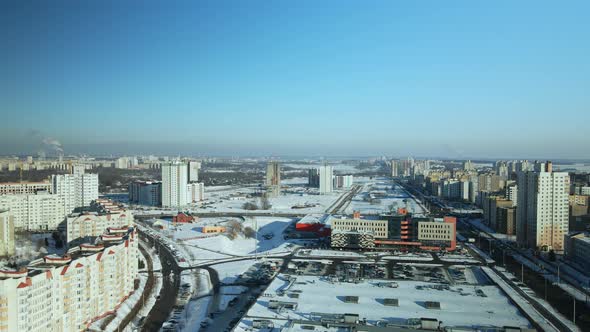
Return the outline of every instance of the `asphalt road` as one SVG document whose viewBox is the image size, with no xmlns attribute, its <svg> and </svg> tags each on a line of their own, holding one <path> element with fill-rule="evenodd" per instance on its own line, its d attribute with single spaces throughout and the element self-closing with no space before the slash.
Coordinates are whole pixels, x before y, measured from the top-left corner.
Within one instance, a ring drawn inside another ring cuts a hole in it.
<svg viewBox="0 0 590 332">
<path fill-rule="evenodd" d="M 141 234 L 139 235 L 150 244 L 155 245 L 158 250 L 162 266 L 163 283 L 159 300 L 157 300 L 154 306 L 147 316 L 142 326 L 142 331 L 157 331 L 168 318 L 175 304 L 179 286 L 179 277 L 181 270 L 176 263 L 171 253 L 161 244 L 157 241 L 152 240 Z M 174 273 L 174 279 L 170 278 L 171 273 Z"/>
</svg>

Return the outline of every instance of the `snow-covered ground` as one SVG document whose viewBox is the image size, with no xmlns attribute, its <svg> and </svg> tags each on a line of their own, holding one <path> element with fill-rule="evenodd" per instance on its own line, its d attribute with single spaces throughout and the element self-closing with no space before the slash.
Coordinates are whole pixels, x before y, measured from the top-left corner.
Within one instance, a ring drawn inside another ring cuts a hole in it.
<svg viewBox="0 0 590 332">
<path fill-rule="evenodd" d="M 359 211 L 363 214 L 373 214 L 387 212 L 393 209 L 407 207 L 410 213 L 417 215 L 421 215 L 426 212 L 416 199 L 411 196 L 407 191 L 400 186 L 393 183 L 392 179 L 382 178 L 365 180 L 361 192 L 353 197 L 353 199 L 344 212 L 351 214 L 354 211 Z M 355 183 L 363 183 L 360 181 L 355 181 Z"/>
<path fill-rule="evenodd" d="M 178 230 L 178 236 L 175 230 L 172 236 L 174 238 L 187 238 L 183 242 L 185 249 L 189 250 L 194 258 L 192 263 L 200 263 L 222 259 L 241 256 L 253 256 L 257 254 L 290 252 L 289 245 L 284 239 L 282 234 L 292 221 L 288 218 L 266 217 L 248 217 L 242 224 L 243 228 L 250 227 L 258 232 L 257 238 L 247 238 L 242 233 L 232 240 L 224 234 L 220 234 L 213 236 L 204 237 L 195 223 L 190 225 L 185 228 Z"/>
<path fill-rule="evenodd" d="M 237 278 L 249 269 L 254 263 L 252 260 L 243 260 L 241 261 L 231 262 L 213 265 L 212 268 L 218 272 L 219 280 L 222 284 L 230 284 L 236 282 Z"/>
<path fill-rule="evenodd" d="M 275 292 L 285 286 L 285 278 L 276 278 L 265 292 L 272 297 L 260 297 L 239 324 L 236 331 L 244 331 L 252 325 L 252 317 L 285 318 L 308 320 L 311 312 L 343 314 L 351 312 L 359 314 L 361 319 L 366 318 L 369 323 L 375 323 L 382 320 L 392 323 L 405 324 L 407 319 L 412 318 L 429 317 L 436 318 L 444 322 L 444 326 L 479 326 L 483 327 L 498 326 L 530 326 L 528 322 L 497 286 L 471 286 L 461 285 L 461 287 L 450 286 L 450 290 L 435 290 L 429 287 L 436 284 L 413 281 L 397 281 L 398 288 L 379 287 L 377 283 L 368 280 L 356 284 L 340 283 L 332 283 L 321 277 L 299 276 L 289 291 L 301 291 L 298 299 L 289 298 L 287 294 L 280 296 Z M 298 303 L 297 309 L 277 312 L 268 308 L 269 300 L 279 300 Z M 395 298 L 399 300 L 399 307 L 393 308 L 382 304 L 385 298 Z M 439 301 L 441 306 L 440 310 L 426 309 L 424 301 Z M 358 296 L 358 303 L 347 303 L 343 301 L 345 296 Z M 476 290 L 481 290 L 486 297 L 476 295 Z M 415 286 L 425 286 L 420 290 Z"/>
</svg>

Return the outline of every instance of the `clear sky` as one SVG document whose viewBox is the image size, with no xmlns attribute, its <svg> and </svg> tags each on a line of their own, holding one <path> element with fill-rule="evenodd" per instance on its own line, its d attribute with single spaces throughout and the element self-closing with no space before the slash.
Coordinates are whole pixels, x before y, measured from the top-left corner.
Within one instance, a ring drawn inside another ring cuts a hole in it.
<svg viewBox="0 0 590 332">
<path fill-rule="evenodd" d="M 179 153 L 213 155 L 399 155 L 465 157 L 590 158 L 590 1 L 160 1 L 3 1 L 0 5 L 0 153 L 28 153 L 38 150 L 43 139 L 52 138 L 61 142 L 66 153 Z"/>
</svg>

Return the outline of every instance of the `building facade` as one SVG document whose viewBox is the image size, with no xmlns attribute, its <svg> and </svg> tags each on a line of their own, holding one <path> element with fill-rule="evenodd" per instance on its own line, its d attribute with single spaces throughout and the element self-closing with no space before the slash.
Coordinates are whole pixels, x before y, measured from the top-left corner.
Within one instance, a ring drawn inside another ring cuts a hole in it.
<svg viewBox="0 0 590 332">
<path fill-rule="evenodd" d="M 66 239 L 69 246 L 84 242 L 88 242 L 101 235 L 108 229 L 117 229 L 120 231 L 125 231 L 134 225 L 133 213 L 118 206 L 111 201 L 103 200 L 105 201 L 98 201 L 92 205 L 96 208 L 94 212 L 86 212 L 82 214 L 72 215 L 68 216 L 66 220 Z"/>
<path fill-rule="evenodd" d="M 22 194 L 34 194 L 40 191 L 44 191 L 51 192 L 52 190 L 50 182 L 12 182 L 8 183 L 0 183 L 0 195 L 17 194 L 17 195 Z"/>
<path fill-rule="evenodd" d="M 333 167 L 328 165 L 324 165 L 319 167 L 319 190 L 320 194 L 322 194 L 329 193 L 333 191 Z"/>
<path fill-rule="evenodd" d="M 98 174 L 85 173 L 85 167 L 82 165 L 77 165 L 73 167 L 72 174 L 55 175 L 51 175 L 52 193 L 61 197 L 64 203 L 64 215 L 71 213 L 75 209 L 81 207 L 89 206 L 91 202 L 98 198 L 98 191 L 99 185 Z"/>
<path fill-rule="evenodd" d="M 266 193 L 269 197 L 278 197 L 280 194 L 281 177 L 280 172 L 281 172 L 280 165 L 277 161 L 272 161 L 267 164 L 266 177 L 265 179 Z"/>
<path fill-rule="evenodd" d="M 152 206 L 161 206 L 162 202 L 162 183 L 159 181 L 135 181 L 131 183 L 130 182 L 128 191 L 129 195 L 129 202 L 133 204 L 145 205 Z"/>
<path fill-rule="evenodd" d="M 56 230 L 61 222 L 65 220 L 64 205 L 64 201 L 60 196 L 50 194 L 46 192 L 40 192 L 36 194 L 22 195 L 6 195 L 0 196 L 0 209 L 5 210 L 9 210 L 12 214 L 14 218 L 14 226 L 16 230 L 39 231 Z"/>
<path fill-rule="evenodd" d="M 14 217 L 9 210 L 0 210 L 0 257 L 13 256 L 15 253 L 15 240 L 14 221 Z"/>
<path fill-rule="evenodd" d="M 564 251 L 564 236 L 568 233 L 569 225 L 569 211 L 568 200 L 570 179 L 568 173 L 560 172 L 552 172 L 551 162 L 547 162 L 538 172 L 518 172 L 518 197 L 519 207 L 517 211 L 517 241 L 521 245 L 536 249 Z"/>
<path fill-rule="evenodd" d="M 188 168 L 186 164 L 181 162 L 171 162 L 162 164 L 161 168 L 162 180 L 162 207 L 181 207 L 186 205 L 189 203 L 187 186 L 188 182 Z"/>
<path fill-rule="evenodd" d="M 565 255 L 567 259 L 572 261 L 576 263 L 582 267 L 586 269 L 590 269 L 590 235 L 586 233 L 580 232 L 565 235 Z"/>
<path fill-rule="evenodd" d="M 205 188 L 204 183 L 200 182 L 194 182 L 187 184 L 187 196 L 190 204 L 191 203 L 196 203 L 204 200 L 205 198 L 204 190 Z"/>
<path fill-rule="evenodd" d="M 70 249 L 65 257 L 50 255 L 32 262 L 27 268 L 21 271 L 0 271 L 0 306 L 2 314 L 0 321 L 0 331 L 10 332 L 25 331 L 79 331 L 86 330 L 92 322 L 114 310 L 134 292 L 134 281 L 137 277 L 138 250 L 135 231 L 131 230 L 124 237 L 120 237 L 118 241 L 99 245 L 83 245 Z"/>
<path fill-rule="evenodd" d="M 199 180 L 199 172 L 201 168 L 201 162 L 199 161 L 189 161 L 188 164 L 188 181 L 191 182 L 198 182 Z"/>
</svg>

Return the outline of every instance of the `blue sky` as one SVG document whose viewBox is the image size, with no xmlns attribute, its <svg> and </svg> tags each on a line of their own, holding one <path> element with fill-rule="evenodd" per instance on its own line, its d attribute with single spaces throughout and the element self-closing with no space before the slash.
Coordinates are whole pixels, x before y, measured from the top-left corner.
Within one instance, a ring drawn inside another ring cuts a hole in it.
<svg viewBox="0 0 590 332">
<path fill-rule="evenodd" d="M 464 157 L 589 158 L 588 126 L 590 118 L 590 2 L 498 1 L 490 2 L 468 1 L 165 1 L 95 1 L 17 1 L 0 3 L 0 36 L 4 43 L 0 58 L 0 153 L 26 153 L 39 148 L 39 136 L 30 134 L 32 130 L 61 141 L 66 153 L 139 152 L 226 155 L 402 155 Z"/>
</svg>

